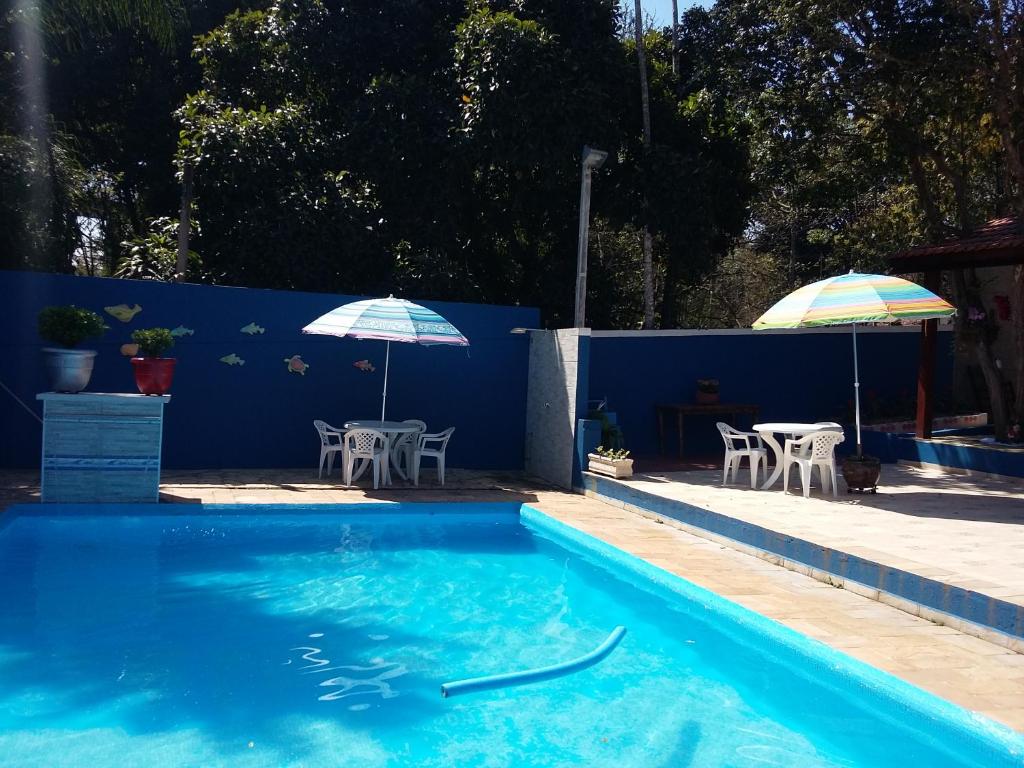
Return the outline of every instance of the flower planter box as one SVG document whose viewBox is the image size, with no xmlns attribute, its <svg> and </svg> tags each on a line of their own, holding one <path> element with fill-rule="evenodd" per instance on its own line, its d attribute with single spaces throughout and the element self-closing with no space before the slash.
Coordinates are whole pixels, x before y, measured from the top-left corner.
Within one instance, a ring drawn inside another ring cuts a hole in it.
<svg viewBox="0 0 1024 768">
<path fill-rule="evenodd" d="M 610 459 L 591 452 L 588 456 L 588 471 L 616 478 L 630 477 L 633 473 L 633 460 L 629 458 L 623 459 Z"/>
</svg>

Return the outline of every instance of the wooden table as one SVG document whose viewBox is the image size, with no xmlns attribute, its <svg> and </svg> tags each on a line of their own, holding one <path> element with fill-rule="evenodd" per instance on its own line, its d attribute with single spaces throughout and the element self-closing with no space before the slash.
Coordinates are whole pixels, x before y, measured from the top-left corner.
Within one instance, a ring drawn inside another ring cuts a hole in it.
<svg viewBox="0 0 1024 768">
<path fill-rule="evenodd" d="M 678 404 L 655 404 L 658 426 L 659 453 L 665 454 L 664 418 L 666 413 L 675 414 L 677 422 L 678 446 L 678 456 L 683 458 L 684 434 L 684 420 L 686 416 L 730 416 L 734 422 L 739 415 L 749 415 L 751 421 L 757 421 L 760 406 L 748 404 L 737 404 L 717 403 L 709 404 L 687 403 Z"/>
</svg>

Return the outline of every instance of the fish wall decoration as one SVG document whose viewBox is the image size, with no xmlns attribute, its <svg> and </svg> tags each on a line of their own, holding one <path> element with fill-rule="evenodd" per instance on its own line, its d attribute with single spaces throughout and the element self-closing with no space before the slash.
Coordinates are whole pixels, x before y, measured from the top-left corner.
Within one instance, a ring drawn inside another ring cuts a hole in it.
<svg viewBox="0 0 1024 768">
<path fill-rule="evenodd" d="M 130 322 L 143 308 L 137 303 L 130 307 L 126 304 L 117 305 L 104 307 L 104 311 L 116 319 L 124 323 Z"/>
<path fill-rule="evenodd" d="M 190 336 L 194 335 L 194 330 L 180 325 L 171 330 L 172 337 L 179 338 L 186 336 Z"/>
<path fill-rule="evenodd" d="M 241 366 L 245 364 L 245 360 L 241 358 L 235 353 L 231 353 L 231 354 L 224 356 L 219 359 L 221 362 L 231 366 L 237 365 Z"/>
<path fill-rule="evenodd" d="M 263 334 L 265 333 L 265 328 L 260 326 L 254 322 L 251 323 L 241 328 L 240 332 L 250 335 Z"/>
</svg>

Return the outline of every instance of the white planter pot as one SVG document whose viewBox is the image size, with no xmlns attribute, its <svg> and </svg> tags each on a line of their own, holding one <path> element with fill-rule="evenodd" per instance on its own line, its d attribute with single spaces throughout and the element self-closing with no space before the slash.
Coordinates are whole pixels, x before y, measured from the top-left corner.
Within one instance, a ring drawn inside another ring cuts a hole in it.
<svg viewBox="0 0 1024 768">
<path fill-rule="evenodd" d="M 60 348 L 43 348 L 45 363 L 50 376 L 52 389 L 56 392 L 76 393 L 84 389 L 88 384 L 92 374 L 96 351 Z"/>
<path fill-rule="evenodd" d="M 633 460 L 629 458 L 621 459 L 611 459 L 592 453 L 588 455 L 588 471 L 616 478 L 630 477 L 633 473 Z"/>
</svg>

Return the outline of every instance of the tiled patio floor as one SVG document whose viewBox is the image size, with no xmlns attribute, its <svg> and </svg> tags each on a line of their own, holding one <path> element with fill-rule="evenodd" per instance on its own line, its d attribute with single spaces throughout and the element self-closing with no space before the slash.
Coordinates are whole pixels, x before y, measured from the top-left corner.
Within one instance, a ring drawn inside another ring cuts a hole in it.
<svg viewBox="0 0 1024 768">
<path fill-rule="evenodd" d="M 745 468 L 737 484 L 721 487 L 721 471 L 651 473 L 632 478 L 627 485 L 666 498 L 678 500 L 785 534 L 1024 606 L 1024 484 L 958 476 L 897 465 L 884 465 L 877 494 L 848 494 L 841 490 L 838 498 L 822 494 L 816 483 L 810 498 L 803 498 L 799 487 L 784 495 L 780 481 L 772 491 L 751 490 Z"/>
<path fill-rule="evenodd" d="M 285 503 L 330 503 L 387 500 L 426 501 L 513 500 L 528 502 L 551 516 L 636 555 L 746 607 L 934 693 L 1024 732 L 1024 656 L 903 612 L 895 608 L 831 586 L 735 550 L 593 499 L 549 489 L 516 474 L 452 472 L 444 490 L 428 484 L 419 489 L 371 490 L 342 490 L 333 484 L 318 482 L 308 470 L 232 470 L 201 472 L 166 472 L 161 496 L 168 502 Z M 0 472 L 0 506 L 34 498 L 36 480 L 31 474 Z M 727 491 L 751 500 L 756 496 L 740 491 Z"/>
</svg>

